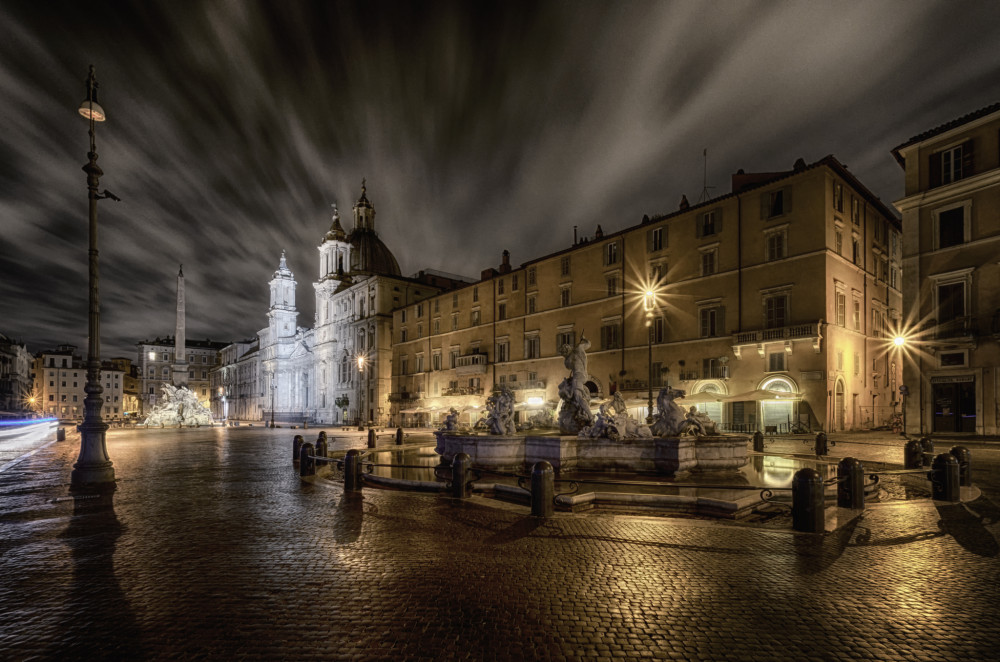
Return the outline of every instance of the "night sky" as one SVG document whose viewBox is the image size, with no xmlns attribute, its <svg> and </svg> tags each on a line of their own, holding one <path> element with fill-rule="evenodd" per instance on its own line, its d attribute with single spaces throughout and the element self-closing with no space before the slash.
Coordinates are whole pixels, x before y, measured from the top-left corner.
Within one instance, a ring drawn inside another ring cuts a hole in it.
<svg viewBox="0 0 1000 662">
<path fill-rule="evenodd" d="M 1000 2 L 978 2 L 480 2 L 56 2 L 5 1 L 0 7 L 0 118 L 0 332 L 23 340 L 34 351 L 69 342 L 86 354 L 87 312 L 87 122 L 77 114 L 89 65 L 95 65 L 107 121 L 96 128 L 101 184 L 124 200 L 99 202 L 103 356 L 135 356 L 136 341 L 174 333 L 175 275 L 181 262 L 187 279 L 187 338 L 229 341 L 246 338 L 267 324 L 268 282 L 283 248 L 298 282 L 299 324 L 312 327 L 319 243 L 330 224 L 330 204 L 337 201 L 347 230 L 363 176 L 377 211 L 376 227 L 408 276 L 423 268 L 476 276 L 509 249 L 514 264 L 570 246 L 575 224 L 588 236 L 599 223 L 607 233 L 639 223 L 641 216 L 674 211 L 682 194 L 697 202 L 703 187 L 703 148 L 708 150 L 707 182 L 715 195 L 727 193 L 732 172 L 786 170 L 800 156 L 810 163 L 832 153 L 887 203 L 902 196 L 902 174 L 888 150 L 918 133 L 1000 100 Z"/>
</svg>

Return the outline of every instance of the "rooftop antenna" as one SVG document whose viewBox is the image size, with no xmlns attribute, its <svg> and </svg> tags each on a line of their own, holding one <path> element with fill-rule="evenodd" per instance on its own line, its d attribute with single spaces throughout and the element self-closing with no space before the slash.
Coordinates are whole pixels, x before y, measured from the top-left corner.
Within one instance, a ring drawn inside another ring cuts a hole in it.
<svg viewBox="0 0 1000 662">
<path fill-rule="evenodd" d="M 703 168 L 703 189 L 698 202 L 700 204 L 710 199 L 710 189 L 716 188 L 707 186 L 707 148 L 703 148 L 703 160 L 704 164 Z"/>
</svg>

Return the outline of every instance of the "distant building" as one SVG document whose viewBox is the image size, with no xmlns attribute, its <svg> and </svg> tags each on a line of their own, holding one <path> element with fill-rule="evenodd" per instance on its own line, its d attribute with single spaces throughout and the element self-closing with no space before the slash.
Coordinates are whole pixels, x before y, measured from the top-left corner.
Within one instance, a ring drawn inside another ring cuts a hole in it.
<svg viewBox="0 0 1000 662">
<path fill-rule="evenodd" d="M 392 311 L 465 281 L 459 277 L 437 272 L 422 272 L 411 278 L 401 276 L 397 260 L 375 230 L 375 208 L 368 199 L 363 182 L 361 195 L 353 208 L 353 229 L 347 234 L 335 209 L 331 226 L 319 245 L 319 280 L 313 284 L 316 299 L 314 328 L 299 327 L 295 300 L 297 283 L 283 253 L 270 282 L 270 302 L 267 327 L 258 332 L 259 395 L 263 419 L 286 422 L 365 423 L 384 424 L 388 418 L 391 371 L 391 339 Z"/>
<path fill-rule="evenodd" d="M 33 410 L 37 411 L 37 403 L 32 401 L 32 391 L 33 383 L 32 370 L 33 358 L 23 343 L 14 340 L 0 333 L 0 416 L 7 415 L 11 416 L 20 415 Z"/>
<path fill-rule="evenodd" d="M 34 359 L 34 392 L 41 404 L 42 413 L 66 420 L 82 421 L 84 413 L 85 387 L 87 379 L 86 363 L 76 353 L 76 346 L 62 345 L 55 349 L 39 352 Z M 109 360 L 102 363 L 99 380 L 103 390 L 104 405 L 101 412 L 102 419 L 108 423 L 124 420 L 125 402 L 123 385 L 125 372 Z"/>
<path fill-rule="evenodd" d="M 894 214 L 831 155 L 809 166 L 800 159 L 790 171 L 733 175 L 731 193 L 692 206 L 683 199 L 679 209 L 609 235 L 600 230 L 562 251 L 512 266 L 505 250 L 499 268 L 484 270 L 480 282 L 396 306 L 393 313 L 391 423 L 436 426 L 451 407 L 463 412 L 462 422 L 475 423 L 494 384 L 512 387 L 517 397 L 515 416 L 521 422 L 559 405 L 558 386 L 568 374 L 559 348 L 579 342 L 584 335 L 590 340 L 588 389 L 596 400 L 621 392 L 634 416 L 645 420 L 649 393 L 668 383 L 691 394 L 707 393 L 727 401 L 698 405 L 727 430 L 785 430 L 798 426 L 837 431 L 885 425 L 894 411 L 901 365 L 891 346 L 891 330 L 900 319 L 900 224 Z M 767 398 L 766 390 L 785 394 L 781 399 Z"/>
<path fill-rule="evenodd" d="M 261 395 L 258 380 L 259 371 L 257 339 L 253 339 L 229 344 L 220 350 L 220 363 L 209 373 L 211 385 L 211 408 L 213 416 L 217 421 L 232 420 L 251 421 L 260 420 L 263 414 L 260 407 Z"/>
<path fill-rule="evenodd" d="M 128 416 L 134 416 L 138 414 L 139 406 L 140 383 L 138 377 L 138 371 L 137 367 L 133 365 L 131 359 L 122 357 L 110 358 L 110 362 L 115 369 L 122 371 L 122 381 L 123 413 Z"/>
<path fill-rule="evenodd" d="M 219 353 L 228 343 L 205 340 L 185 340 L 186 357 L 175 358 L 176 342 L 173 336 L 137 342 L 137 369 L 140 388 L 139 399 L 139 414 L 144 415 L 150 413 L 161 397 L 163 384 L 171 384 L 176 366 L 186 364 L 187 374 L 187 386 L 198 398 L 207 409 L 211 404 L 210 381 L 209 372 L 219 364 Z"/>
<path fill-rule="evenodd" d="M 903 215 L 903 290 L 909 358 L 903 375 L 910 394 L 907 400 L 907 430 L 912 433 L 955 433 L 1000 434 L 1000 345 L 1000 178 L 1000 102 L 971 113 L 913 137 L 891 151 L 905 172 L 905 196 L 894 204 Z"/>
</svg>

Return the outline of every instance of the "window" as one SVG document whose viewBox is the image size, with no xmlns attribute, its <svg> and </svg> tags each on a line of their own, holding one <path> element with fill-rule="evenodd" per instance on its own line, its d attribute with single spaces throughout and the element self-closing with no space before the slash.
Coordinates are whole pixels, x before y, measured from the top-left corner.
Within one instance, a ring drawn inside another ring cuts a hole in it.
<svg viewBox="0 0 1000 662">
<path fill-rule="evenodd" d="M 507 316 L 507 310 L 506 303 L 500 303 L 498 306 L 498 320 L 501 321 L 506 320 Z"/>
<path fill-rule="evenodd" d="M 560 293 L 560 307 L 566 307 L 570 305 L 570 288 L 566 287 L 567 288 L 561 288 Z"/>
<path fill-rule="evenodd" d="M 568 345 L 571 347 L 575 346 L 575 331 L 560 331 L 556 337 L 556 350 L 561 352 L 563 346 Z"/>
<path fill-rule="evenodd" d="M 655 344 L 663 343 L 665 338 L 665 320 L 661 317 L 657 317 L 652 320 L 652 323 L 650 329 L 651 336 L 650 341 Z"/>
<path fill-rule="evenodd" d="M 540 339 L 538 335 L 525 337 L 525 347 L 524 354 L 526 359 L 533 359 L 540 358 Z"/>
<path fill-rule="evenodd" d="M 511 278 L 511 287 L 512 291 L 518 291 L 519 287 L 519 283 L 518 274 L 513 274 Z"/>
<path fill-rule="evenodd" d="M 964 317 L 965 315 L 965 282 L 954 282 L 956 283 L 939 284 L 937 288 L 938 308 L 938 320 L 939 324 L 944 325 Z"/>
<path fill-rule="evenodd" d="M 773 232 L 766 235 L 766 253 L 765 257 L 766 261 L 773 261 L 785 258 L 785 241 L 786 235 L 784 230 Z"/>
<path fill-rule="evenodd" d="M 436 319 L 433 321 L 434 329 L 433 333 L 435 334 L 439 334 L 440 332 L 440 319 Z"/>
<path fill-rule="evenodd" d="M 666 247 L 666 234 L 667 228 L 664 226 L 649 230 L 647 241 L 647 246 L 648 252 L 656 252 L 661 250 Z"/>
<path fill-rule="evenodd" d="M 528 288 L 536 285 L 536 267 L 529 267 L 527 270 L 527 274 L 526 278 Z"/>
<path fill-rule="evenodd" d="M 838 349 L 836 353 L 836 366 L 838 371 L 843 371 L 844 367 L 844 359 L 843 350 Z"/>
<path fill-rule="evenodd" d="M 566 276 L 570 275 L 570 256 L 563 256 L 560 261 L 560 276 Z"/>
<path fill-rule="evenodd" d="M 861 216 L 860 205 L 860 201 L 856 198 L 852 196 L 851 201 L 851 220 L 854 225 L 860 225 Z"/>
<path fill-rule="evenodd" d="M 652 384 L 653 388 L 660 388 L 664 385 L 662 377 L 663 370 L 663 366 L 661 362 L 655 362 L 651 364 Z"/>
<path fill-rule="evenodd" d="M 852 262 L 856 265 L 861 265 L 861 248 L 860 244 L 859 239 L 855 234 L 852 238 Z"/>
<path fill-rule="evenodd" d="M 843 188 L 841 184 L 835 182 L 833 186 L 833 206 L 836 211 L 843 213 L 844 211 L 844 207 Z"/>
<path fill-rule="evenodd" d="M 853 372 L 855 376 L 860 376 L 860 367 L 861 363 L 860 358 L 860 354 L 854 351 L 853 358 Z"/>
<path fill-rule="evenodd" d="M 610 242 L 605 247 L 605 265 L 610 265 L 617 264 L 618 260 L 618 242 Z"/>
<path fill-rule="evenodd" d="M 967 217 L 966 212 L 967 204 L 962 204 L 948 209 L 938 210 L 933 213 L 936 229 L 937 249 L 946 248 L 967 242 Z"/>
<path fill-rule="evenodd" d="M 602 324 L 601 331 L 601 350 L 615 349 L 619 349 L 621 345 L 621 328 L 619 320 L 612 322 L 606 322 Z"/>
<path fill-rule="evenodd" d="M 504 282 L 505 282 L 503 278 L 502 278 L 497 281 L 497 293 L 500 294 L 504 294 Z"/>
<path fill-rule="evenodd" d="M 766 193 L 761 196 L 762 204 L 762 217 L 767 218 L 773 218 L 786 214 L 790 209 L 790 189 L 785 188 Z"/>
<path fill-rule="evenodd" d="M 440 300 L 435 298 L 434 303 L 434 312 L 437 313 L 440 311 Z"/>
<path fill-rule="evenodd" d="M 404 309 L 402 310 L 401 311 L 401 323 L 406 323 L 406 310 Z"/>
<path fill-rule="evenodd" d="M 960 180 L 973 174 L 973 158 L 972 141 L 970 140 L 960 145 L 955 146 L 932 155 L 930 163 L 930 187 L 938 186 Z"/>
<path fill-rule="evenodd" d="M 452 349 L 449 355 L 450 359 L 449 362 L 452 369 L 456 368 L 458 360 L 459 352 L 457 349 Z M 457 381 L 456 384 L 457 387 Z"/>
<path fill-rule="evenodd" d="M 456 313 L 457 314 L 452 314 L 451 319 L 451 330 L 453 331 L 458 330 L 458 314 Z"/>
<path fill-rule="evenodd" d="M 861 331 L 861 302 L 856 299 L 853 302 L 853 314 L 852 312 L 853 327 L 855 331 Z"/>
<path fill-rule="evenodd" d="M 786 294 L 768 296 L 765 299 L 765 328 L 778 328 L 786 326 L 787 319 L 788 297 Z"/>
<path fill-rule="evenodd" d="M 470 322 L 471 326 L 478 326 L 480 323 L 480 312 L 478 309 L 471 311 L 470 316 Z"/>
<path fill-rule="evenodd" d="M 432 357 L 432 370 L 438 371 L 442 369 L 441 360 L 441 355 L 439 352 L 435 352 Z"/>
<path fill-rule="evenodd" d="M 400 332 L 400 342 L 407 342 L 407 329 L 403 328 Z"/>
<path fill-rule="evenodd" d="M 527 307 L 527 313 L 532 314 L 536 312 L 536 296 L 529 296 L 526 301 Z"/>
<path fill-rule="evenodd" d="M 886 283 L 889 279 L 889 268 L 888 261 L 883 257 L 879 257 L 879 264 L 880 269 L 879 280 Z"/>
<path fill-rule="evenodd" d="M 502 363 L 510 360 L 509 345 L 509 341 L 499 341 L 496 346 L 496 363 Z"/>
<path fill-rule="evenodd" d="M 452 297 L 452 307 L 454 308 L 458 307 L 458 295 L 456 292 Z"/>
<path fill-rule="evenodd" d="M 836 324 L 842 327 L 846 326 L 846 295 L 842 292 L 837 292 L 835 296 L 836 310 Z"/>
<path fill-rule="evenodd" d="M 724 309 L 720 306 L 703 308 L 699 311 L 700 323 L 700 337 L 717 337 L 723 335 L 724 331 L 723 316 Z"/>
<path fill-rule="evenodd" d="M 424 372 L 424 363 L 423 358 L 424 358 L 422 354 L 418 354 L 416 357 L 415 366 L 415 372 L 420 373 Z"/>
<path fill-rule="evenodd" d="M 650 265 L 650 281 L 654 284 L 662 284 L 666 282 L 667 272 L 667 263 L 663 262 Z"/>
<path fill-rule="evenodd" d="M 478 286 L 477 286 L 473 288 L 473 302 L 478 302 L 479 300 L 478 290 Z"/>
<path fill-rule="evenodd" d="M 615 296 L 617 293 L 617 277 L 613 275 L 606 278 L 607 289 L 607 296 Z"/>
<path fill-rule="evenodd" d="M 721 231 L 721 213 L 717 210 L 713 210 L 700 215 L 696 222 L 696 236 L 701 237 L 714 235 Z"/>
<path fill-rule="evenodd" d="M 768 372 L 780 372 L 786 370 L 785 363 L 785 353 L 783 352 L 776 352 L 768 354 Z"/>
<path fill-rule="evenodd" d="M 891 287 L 898 290 L 899 270 L 894 266 L 890 266 L 890 270 L 889 275 L 890 277 L 889 282 Z"/>
<path fill-rule="evenodd" d="M 711 275 L 716 273 L 716 267 L 717 249 L 713 248 L 714 249 L 706 250 L 701 252 L 701 275 L 706 276 Z"/>
<path fill-rule="evenodd" d="M 835 231 L 835 250 L 838 255 L 843 255 L 843 232 L 839 229 Z"/>
<path fill-rule="evenodd" d="M 423 305 L 422 303 L 418 303 L 416 307 L 416 316 L 419 318 L 423 316 Z"/>
</svg>

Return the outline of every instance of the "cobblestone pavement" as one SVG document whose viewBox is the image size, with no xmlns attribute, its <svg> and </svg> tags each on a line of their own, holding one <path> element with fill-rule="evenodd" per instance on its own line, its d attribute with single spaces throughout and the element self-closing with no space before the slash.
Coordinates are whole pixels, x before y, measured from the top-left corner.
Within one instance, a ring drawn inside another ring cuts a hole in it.
<svg viewBox="0 0 1000 662">
<path fill-rule="evenodd" d="M 1000 633 L 996 610 L 1000 593 L 1000 508 L 986 497 L 968 505 L 902 502 L 872 507 L 850 525 L 823 536 L 693 520 L 596 514 L 532 519 L 524 507 L 365 488 L 362 496 L 345 495 L 336 484 L 302 484 L 291 465 L 290 430 L 218 429 L 111 432 L 108 444 L 119 482 L 111 504 L 67 497 L 70 471 L 79 449 L 75 438 L 51 444 L 0 473 L 0 659 L 293 659 L 446 659 L 910 660 L 994 660 Z"/>
</svg>

